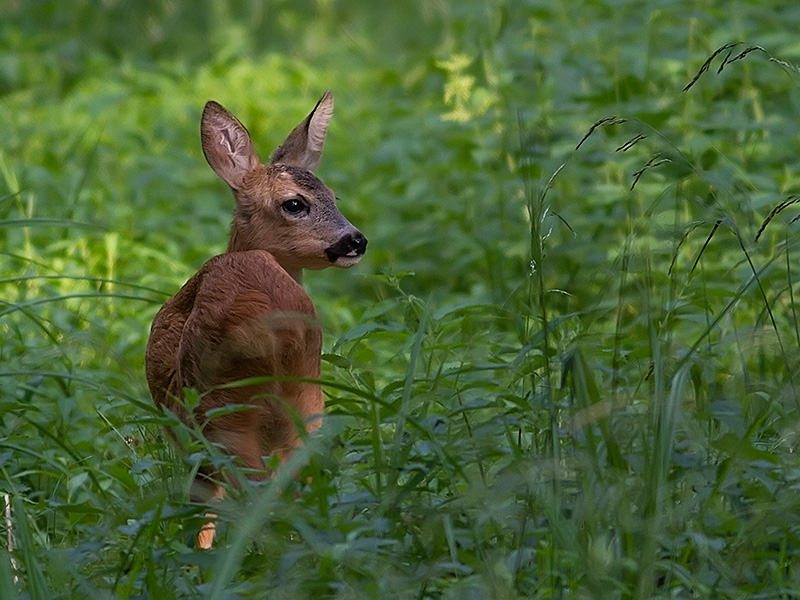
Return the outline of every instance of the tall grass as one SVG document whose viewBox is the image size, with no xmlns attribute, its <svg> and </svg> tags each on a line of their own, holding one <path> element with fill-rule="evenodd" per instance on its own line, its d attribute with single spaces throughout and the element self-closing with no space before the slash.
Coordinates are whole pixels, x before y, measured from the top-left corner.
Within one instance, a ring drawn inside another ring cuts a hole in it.
<svg viewBox="0 0 800 600">
<path fill-rule="evenodd" d="M 11 598 L 265 597 L 276 598 L 790 598 L 798 596 L 797 414 L 798 407 L 797 242 L 797 10 L 786 6 L 779 24 L 756 3 L 711 4 L 684 22 L 684 5 L 664 0 L 642 15 L 626 3 L 419 4 L 417 12 L 308 3 L 293 5 L 147 3 L 148 17 L 122 3 L 12 5 L 0 55 L 0 124 L 7 133 L 0 145 L 0 332 L 0 491 L 9 497 L 11 546 L 0 550 L 0 596 Z M 191 546 L 207 508 L 188 501 L 191 474 L 209 460 L 245 480 L 238 467 L 186 427 L 177 426 L 186 453 L 176 453 L 161 431 L 175 420 L 151 406 L 142 375 L 142 353 L 154 311 L 205 259 L 223 249 L 231 202 L 202 161 L 196 138 L 199 109 L 209 96 L 235 108 L 265 148 L 327 86 L 337 92 L 337 110 L 320 175 L 337 191 L 342 209 L 371 239 L 367 261 L 354 271 L 310 274 L 306 279 L 326 329 L 323 381 L 329 409 L 325 425 L 271 482 L 233 489 L 217 507 L 220 534 L 216 549 L 201 553 Z"/>
</svg>

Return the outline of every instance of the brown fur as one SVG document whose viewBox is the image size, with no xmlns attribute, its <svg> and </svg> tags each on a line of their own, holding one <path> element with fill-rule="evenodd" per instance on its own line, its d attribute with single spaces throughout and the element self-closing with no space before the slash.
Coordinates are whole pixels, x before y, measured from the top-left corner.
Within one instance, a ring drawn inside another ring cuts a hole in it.
<svg viewBox="0 0 800 600">
<path fill-rule="evenodd" d="M 243 379 L 271 376 L 319 380 L 322 336 L 313 303 L 301 286 L 302 269 L 354 265 L 366 249 L 366 239 L 338 211 L 333 193 L 311 171 L 318 165 L 333 106 L 333 98 L 328 91 L 309 115 L 276 151 L 270 164 L 261 164 L 245 127 L 220 105 L 208 102 L 201 123 L 202 145 L 209 164 L 232 189 L 236 204 L 227 252 L 209 260 L 155 316 L 146 352 L 146 374 L 155 405 L 173 412 L 186 425 L 199 424 L 205 437 L 239 458 L 255 480 L 267 477 L 263 456 L 276 455 L 283 461 L 302 441 L 294 422 L 299 418 L 308 433 L 320 427 L 323 408 L 322 389 L 315 383 L 279 380 L 223 387 Z M 200 395 L 199 406 L 190 415 L 183 404 L 183 388 L 195 388 Z M 248 405 L 251 409 L 210 417 L 207 412 L 231 404 Z M 208 548 L 214 539 L 213 522 L 198 535 L 198 546 Z M 222 495 L 221 485 L 212 483 L 206 499 L 219 499 Z M 287 209 L 287 201 L 298 201 L 304 209 L 298 213 Z"/>
</svg>

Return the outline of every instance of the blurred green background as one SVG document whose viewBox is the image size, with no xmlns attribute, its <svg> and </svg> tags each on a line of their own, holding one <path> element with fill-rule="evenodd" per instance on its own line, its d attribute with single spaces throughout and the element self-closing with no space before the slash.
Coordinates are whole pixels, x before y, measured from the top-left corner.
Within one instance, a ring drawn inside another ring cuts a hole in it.
<svg viewBox="0 0 800 600">
<path fill-rule="evenodd" d="M 15 542 L 0 553 L 0 597 L 7 598 L 331 597 L 456 598 L 691 598 L 797 597 L 800 524 L 795 453 L 798 409 L 797 232 L 800 4 L 793 2 L 652 0 L 358 2 L 343 0 L 294 1 L 0 0 L 0 490 L 10 502 Z M 366 258 L 353 270 L 310 273 L 304 279 L 325 327 L 324 374 L 330 414 L 321 436 L 302 453 L 304 476 L 284 490 L 239 490 L 220 510 L 224 531 L 218 551 L 194 553 L 190 538 L 202 522 L 202 507 L 188 505 L 186 487 L 197 461 L 225 459 L 202 447 L 179 456 L 160 433 L 168 419 L 151 407 L 142 369 L 149 324 L 158 307 L 210 257 L 225 249 L 233 199 L 202 158 L 198 130 L 203 103 L 215 98 L 248 126 L 262 158 L 269 154 L 328 88 L 337 104 L 318 175 L 336 192 L 342 212 L 371 240 Z"/>
</svg>

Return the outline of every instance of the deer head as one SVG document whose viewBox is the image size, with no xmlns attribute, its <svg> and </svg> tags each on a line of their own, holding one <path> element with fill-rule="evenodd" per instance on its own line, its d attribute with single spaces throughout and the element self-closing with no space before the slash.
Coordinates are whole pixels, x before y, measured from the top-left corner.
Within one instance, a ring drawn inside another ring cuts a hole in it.
<svg viewBox="0 0 800 600">
<path fill-rule="evenodd" d="M 231 187 L 236 203 L 231 230 L 228 251 L 233 252 L 258 249 L 270 252 L 284 269 L 297 281 L 301 281 L 303 269 L 322 269 L 330 266 L 349 267 L 358 263 L 366 249 L 367 239 L 339 212 L 334 194 L 313 172 L 319 164 L 333 108 L 333 96 L 328 90 L 311 112 L 273 153 L 268 165 L 261 162 L 247 130 L 236 117 L 215 101 L 206 103 L 201 122 L 201 136 L 203 152 L 210 166 Z"/>
</svg>

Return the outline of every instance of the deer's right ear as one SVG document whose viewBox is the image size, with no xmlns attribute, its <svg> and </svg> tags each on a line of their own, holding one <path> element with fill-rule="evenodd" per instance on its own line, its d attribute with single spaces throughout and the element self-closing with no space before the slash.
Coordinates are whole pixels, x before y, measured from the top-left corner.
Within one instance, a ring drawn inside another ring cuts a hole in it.
<svg viewBox="0 0 800 600">
<path fill-rule="evenodd" d="M 201 138 L 202 148 L 207 161 L 214 171 L 233 189 L 239 189 L 246 175 L 261 163 L 247 130 L 236 117 L 219 104 L 213 101 L 208 101 L 205 106 L 201 121 Z"/>
</svg>

